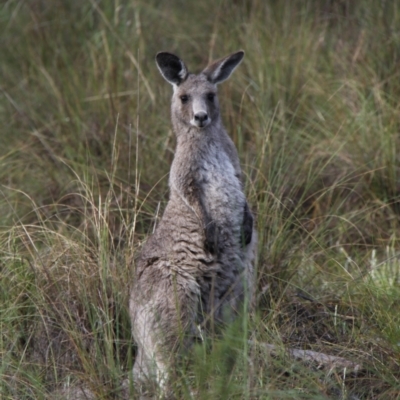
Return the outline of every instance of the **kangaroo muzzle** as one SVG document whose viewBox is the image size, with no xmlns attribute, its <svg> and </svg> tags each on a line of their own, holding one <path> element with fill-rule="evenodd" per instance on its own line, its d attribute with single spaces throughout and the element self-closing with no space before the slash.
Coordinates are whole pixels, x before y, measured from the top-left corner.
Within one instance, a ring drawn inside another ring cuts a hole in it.
<svg viewBox="0 0 400 400">
<path fill-rule="evenodd" d="M 209 123 L 208 121 L 209 119 L 207 113 L 203 112 L 200 112 L 194 115 L 194 122 L 196 126 L 201 128 L 205 126 Z"/>
<path fill-rule="evenodd" d="M 190 122 L 191 124 L 192 125 L 199 128 L 203 128 L 210 124 L 211 120 L 207 111 L 207 105 L 202 101 L 195 100 L 193 103 L 193 117 Z"/>
</svg>

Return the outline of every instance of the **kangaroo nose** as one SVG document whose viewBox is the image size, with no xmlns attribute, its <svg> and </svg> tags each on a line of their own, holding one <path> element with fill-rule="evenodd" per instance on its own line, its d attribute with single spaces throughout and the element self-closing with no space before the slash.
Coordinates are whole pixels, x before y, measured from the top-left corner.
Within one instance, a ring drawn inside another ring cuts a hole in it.
<svg viewBox="0 0 400 400">
<path fill-rule="evenodd" d="M 199 112 L 194 115 L 194 118 L 196 122 L 198 122 L 201 126 L 206 120 L 207 122 L 208 117 L 207 113 L 203 112 Z"/>
</svg>

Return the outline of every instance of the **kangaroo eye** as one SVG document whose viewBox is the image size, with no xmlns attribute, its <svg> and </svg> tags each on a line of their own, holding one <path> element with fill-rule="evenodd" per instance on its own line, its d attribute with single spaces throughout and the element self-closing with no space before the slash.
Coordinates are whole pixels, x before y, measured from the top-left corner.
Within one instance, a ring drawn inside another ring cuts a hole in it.
<svg viewBox="0 0 400 400">
<path fill-rule="evenodd" d="M 184 104 L 188 102 L 189 98 L 189 96 L 187 95 L 181 95 L 180 97 L 182 104 Z"/>
<path fill-rule="evenodd" d="M 213 102 L 215 97 L 215 94 L 213 93 L 208 93 L 207 95 L 207 99 L 211 102 Z"/>
</svg>

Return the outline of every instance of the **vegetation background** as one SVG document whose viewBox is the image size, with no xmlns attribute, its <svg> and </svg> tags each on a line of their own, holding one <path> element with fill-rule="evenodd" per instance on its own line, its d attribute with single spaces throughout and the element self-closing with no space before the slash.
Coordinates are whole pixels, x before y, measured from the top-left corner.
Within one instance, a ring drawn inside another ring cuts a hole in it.
<svg viewBox="0 0 400 400">
<path fill-rule="evenodd" d="M 230 327 L 223 339 L 213 341 L 211 352 L 199 347 L 175 378 L 180 398 L 227 399 L 400 399 L 400 130 L 400 2 L 385 0 L 280 0 L 204 0 L 200 1 L 160 0 L 2 0 L 0 4 L 0 393 L 1 399 L 119 399 L 135 389 L 129 379 L 135 353 L 127 307 L 134 256 L 155 225 L 168 198 L 167 177 L 175 146 L 169 118 L 170 87 L 157 72 L 153 56 L 161 49 L 179 54 L 193 71 L 199 71 L 210 61 L 242 48 L 246 58 L 231 80 L 220 86 L 223 119 L 239 151 L 246 178 L 246 190 L 257 217 L 260 242 L 257 283 L 257 313 L 242 319 L 240 327 Z M 344 358 L 359 365 L 358 370 L 289 358 L 286 348 L 307 349 Z M 265 342 L 275 346 L 272 353 Z"/>
</svg>

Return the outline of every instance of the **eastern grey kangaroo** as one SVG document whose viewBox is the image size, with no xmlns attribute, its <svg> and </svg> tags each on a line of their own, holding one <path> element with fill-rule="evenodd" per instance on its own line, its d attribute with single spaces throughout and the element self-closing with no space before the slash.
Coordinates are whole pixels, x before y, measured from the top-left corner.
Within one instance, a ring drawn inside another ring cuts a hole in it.
<svg viewBox="0 0 400 400">
<path fill-rule="evenodd" d="M 162 218 L 153 235 L 148 239 L 137 261 L 130 301 L 133 335 L 139 348 L 134 367 L 134 379 L 138 385 L 153 381 L 165 392 L 168 381 L 168 372 L 176 356 L 202 336 L 201 332 L 220 323 L 230 321 L 251 300 L 253 288 L 253 265 L 255 257 L 257 239 L 252 216 L 244 194 L 241 170 L 236 148 L 222 125 L 217 95 L 217 85 L 228 78 L 243 59 L 244 51 L 238 51 L 209 65 L 198 75 L 190 73 L 182 60 L 173 54 L 161 52 L 156 55 L 156 63 L 163 77 L 173 86 L 172 107 L 172 122 L 177 144 L 169 178 L 170 197 Z"/>
</svg>

